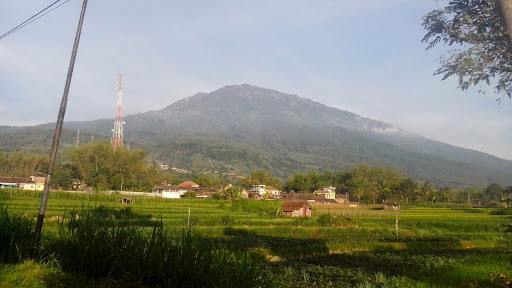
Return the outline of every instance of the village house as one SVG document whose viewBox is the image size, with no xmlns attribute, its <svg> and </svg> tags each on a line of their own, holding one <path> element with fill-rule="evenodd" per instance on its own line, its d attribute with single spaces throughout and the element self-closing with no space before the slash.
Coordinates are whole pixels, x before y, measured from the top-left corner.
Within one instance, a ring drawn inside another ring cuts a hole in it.
<svg viewBox="0 0 512 288">
<path fill-rule="evenodd" d="M 45 185 L 46 175 L 42 174 L 36 174 L 29 177 L 30 178 L 16 177 L 0 177 L 0 188 L 17 188 L 25 190 L 31 190 L 35 191 L 36 190 L 40 191 L 44 190 Z"/>
<path fill-rule="evenodd" d="M 284 202 L 284 203 L 282 207 L 282 215 L 286 217 L 311 217 L 311 213 L 312 209 L 311 205 L 308 202 L 304 201 L 297 202 L 293 201 L 294 202 Z"/>
<path fill-rule="evenodd" d="M 249 190 L 249 192 L 257 193 L 262 196 L 270 196 L 273 198 L 275 198 L 279 196 L 281 192 L 281 191 L 271 186 L 269 186 L 262 184 L 264 185 L 253 185 L 252 189 Z"/>
<path fill-rule="evenodd" d="M 345 205 L 348 205 L 349 201 L 349 197 L 348 193 L 344 194 L 335 194 L 335 199 L 334 199 L 337 203 Z"/>
<path fill-rule="evenodd" d="M 290 202 L 291 201 L 305 201 L 315 203 L 333 204 L 337 204 L 336 200 L 326 198 L 322 195 L 318 195 L 311 193 L 296 193 L 292 190 L 291 192 L 287 194 L 283 194 L 281 198 L 284 201 Z"/>
<path fill-rule="evenodd" d="M 335 200 L 336 196 L 335 189 L 337 188 L 330 186 L 326 186 L 328 187 L 323 187 L 322 190 L 315 190 L 313 193 L 313 194 L 318 195 L 320 195 L 326 198 L 326 199 L 330 199 Z"/>
<path fill-rule="evenodd" d="M 199 185 L 192 181 L 186 181 L 182 183 L 177 186 L 177 187 L 182 188 L 199 188 Z"/>
<path fill-rule="evenodd" d="M 160 197 L 165 198 L 172 198 L 176 199 L 181 197 L 188 190 L 173 185 L 167 184 L 165 181 L 163 184 L 157 185 L 152 188 L 152 193 L 158 193 Z"/>
</svg>

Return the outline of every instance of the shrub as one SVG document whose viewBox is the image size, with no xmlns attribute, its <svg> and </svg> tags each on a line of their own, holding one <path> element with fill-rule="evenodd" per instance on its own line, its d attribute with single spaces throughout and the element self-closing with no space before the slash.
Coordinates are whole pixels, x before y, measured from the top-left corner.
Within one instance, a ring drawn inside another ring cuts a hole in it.
<svg viewBox="0 0 512 288">
<path fill-rule="evenodd" d="M 240 211 L 253 213 L 257 213 L 261 216 L 267 215 L 268 216 L 275 217 L 279 214 L 282 204 L 280 201 L 274 200 L 269 201 L 257 200 L 253 200 L 243 199 L 233 203 L 231 209 L 235 211 Z"/>
<path fill-rule="evenodd" d="M 323 214 L 319 216 L 317 221 L 321 226 L 326 227 L 348 227 L 357 226 L 357 223 L 355 222 L 351 219 L 342 217 L 328 213 L 327 214 Z"/>
<path fill-rule="evenodd" d="M 58 233 L 46 239 L 43 246 L 43 255 L 54 255 L 63 269 L 78 272 L 89 277 L 109 277 L 123 281 L 137 283 L 150 286 L 177 287 L 254 287 L 260 285 L 262 279 L 261 272 L 266 264 L 259 258 L 252 258 L 246 250 L 238 251 L 230 251 L 222 247 L 214 246 L 213 242 L 201 237 L 194 236 L 191 231 L 182 231 L 181 235 L 173 235 L 161 225 L 150 228 L 145 228 L 128 226 L 120 227 L 109 227 L 102 225 L 95 225 L 98 221 L 97 215 L 83 211 L 78 219 L 77 213 L 67 213 L 58 225 Z"/>
<path fill-rule="evenodd" d="M 7 207 L 0 207 L 0 262 L 5 263 L 12 263 L 21 262 L 21 260 L 28 258 L 30 253 L 34 236 L 34 228 L 33 221 L 19 216 L 12 216 L 8 214 Z"/>
</svg>

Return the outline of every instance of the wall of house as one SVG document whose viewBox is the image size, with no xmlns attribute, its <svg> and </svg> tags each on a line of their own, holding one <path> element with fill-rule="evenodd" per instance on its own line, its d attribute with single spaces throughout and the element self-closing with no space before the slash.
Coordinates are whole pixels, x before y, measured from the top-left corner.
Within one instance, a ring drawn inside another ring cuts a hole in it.
<svg viewBox="0 0 512 288">
<path fill-rule="evenodd" d="M 181 198 L 181 196 L 180 191 L 165 191 L 167 192 L 162 192 L 162 198 L 175 198 L 173 199 Z"/>
</svg>

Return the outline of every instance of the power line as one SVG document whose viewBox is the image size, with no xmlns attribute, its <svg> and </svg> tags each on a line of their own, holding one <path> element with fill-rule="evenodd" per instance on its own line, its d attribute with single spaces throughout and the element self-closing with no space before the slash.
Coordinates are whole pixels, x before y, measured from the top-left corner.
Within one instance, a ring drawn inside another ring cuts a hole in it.
<svg viewBox="0 0 512 288">
<path fill-rule="evenodd" d="M 63 5 L 71 0 L 67 0 L 50 10 L 41 15 L 40 15 L 42 13 L 61 1 L 62 0 L 57 0 L 39 12 L 15 27 L 4 34 L 0 36 L 0 40 L 19 30 L 44 16 Z M 37 17 L 39 15 L 41 16 Z"/>
</svg>

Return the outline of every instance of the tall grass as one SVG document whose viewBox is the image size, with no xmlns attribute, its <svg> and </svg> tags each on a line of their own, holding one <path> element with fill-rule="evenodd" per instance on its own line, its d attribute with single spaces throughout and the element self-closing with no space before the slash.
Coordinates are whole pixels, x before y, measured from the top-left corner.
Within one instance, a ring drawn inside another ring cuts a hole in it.
<svg viewBox="0 0 512 288">
<path fill-rule="evenodd" d="M 108 277 L 131 283 L 138 283 L 151 286 L 172 287 L 255 287 L 261 285 L 263 279 L 261 272 L 266 264 L 262 259 L 248 254 L 247 250 L 231 251 L 215 245 L 209 240 L 194 236 L 191 231 L 182 231 L 181 235 L 173 235 L 161 225 L 149 228 L 127 226 L 117 227 L 111 227 L 99 224 L 104 220 L 96 213 L 85 210 L 78 213 L 72 212 L 66 213 L 59 223 L 57 232 L 43 243 L 43 255 L 54 255 L 63 269 L 78 272 L 89 277 Z"/>
<path fill-rule="evenodd" d="M 245 199 L 235 201 L 231 207 L 231 211 L 240 211 L 244 212 L 257 213 L 261 216 L 277 217 L 282 206 L 282 202 L 275 200 L 271 200 L 267 201 L 263 200 L 257 201 Z"/>
<path fill-rule="evenodd" d="M 15 263 L 29 257 L 30 254 L 34 231 L 33 221 L 17 216 L 12 216 L 8 214 L 7 207 L 0 206 L 0 263 Z"/>
</svg>

